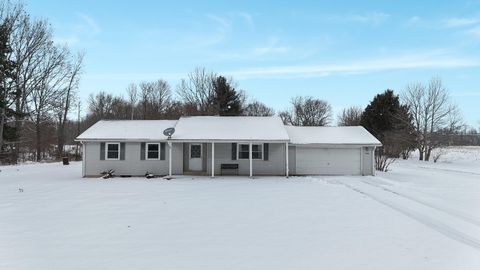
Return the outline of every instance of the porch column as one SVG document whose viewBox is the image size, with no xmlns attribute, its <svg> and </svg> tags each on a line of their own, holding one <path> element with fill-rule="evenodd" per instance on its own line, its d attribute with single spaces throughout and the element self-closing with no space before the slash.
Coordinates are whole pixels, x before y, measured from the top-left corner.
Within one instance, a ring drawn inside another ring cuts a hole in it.
<svg viewBox="0 0 480 270">
<path fill-rule="evenodd" d="M 169 175 L 171 178 L 172 174 L 172 143 L 170 142 L 168 142 L 169 150 Z"/>
<path fill-rule="evenodd" d="M 249 173 L 251 179 L 253 177 L 252 162 L 252 142 L 250 142 L 249 145 Z"/>
<path fill-rule="evenodd" d="M 211 160 L 212 158 L 211 167 L 211 175 L 213 179 L 215 175 L 214 174 L 215 167 L 214 166 L 214 157 L 215 159 L 214 153 L 215 145 L 213 141 L 212 144 L 212 151 Z"/>
<path fill-rule="evenodd" d="M 288 142 L 285 143 L 285 148 L 286 153 L 285 155 L 286 161 L 285 165 L 286 163 L 286 177 L 289 177 L 289 155 Z"/>
</svg>

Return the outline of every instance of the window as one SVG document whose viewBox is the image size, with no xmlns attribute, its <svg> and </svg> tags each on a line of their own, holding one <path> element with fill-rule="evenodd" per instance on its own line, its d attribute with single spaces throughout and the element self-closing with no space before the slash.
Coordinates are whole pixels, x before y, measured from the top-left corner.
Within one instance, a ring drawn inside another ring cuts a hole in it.
<svg viewBox="0 0 480 270">
<path fill-rule="evenodd" d="M 190 147 L 190 158 L 201 158 L 202 152 L 202 146 L 199 144 L 192 144 Z"/>
<path fill-rule="evenodd" d="M 160 157 L 160 144 L 158 143 L 147 143 L 146 146 L 146 159 L 149 160 L 158 160 Z"/>
<path fill-rule="evenodd" d="M 263 157 L 263 144 L 252 144 L 252 159 L 262 159 Z M 241 159 L 249 159 L 249 145 L 247 144 L 240 144 L 239 147 L 238 154 L 238 158 Z"/>
<path fill-rule="evenodd" d="M 119 160 L 120 158 L 120 143 L 106 143 L 106 160 Z"/>
</svg>

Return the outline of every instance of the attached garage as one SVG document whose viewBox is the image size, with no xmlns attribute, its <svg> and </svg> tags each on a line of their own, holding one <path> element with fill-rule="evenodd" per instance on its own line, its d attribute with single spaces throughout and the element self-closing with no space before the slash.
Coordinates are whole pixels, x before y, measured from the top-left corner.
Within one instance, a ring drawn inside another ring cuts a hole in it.
<svg viewBox="0 0 480 270">
<path fill-rule="evenodd" d="M 364 128 L 359 126 L 351 127 L 308 127 L 286 126 L 290 139 L 290 151 L 293 157 L 291 170 L 292 174 L 301 175 L 374 175 L 373 160 L 374 156 L 373 153 L 376 146 L 382 146 L 380 142 Z"/>
<path fill-rule="evenodd" d="M 297 163 L 296 173 L 300 175 L 318 174 L 333 175 L 357 175 L 361 174 L 361 148 L 326 148 L 316 147 L 296 146 L 296 165 Z"/>
</svg>

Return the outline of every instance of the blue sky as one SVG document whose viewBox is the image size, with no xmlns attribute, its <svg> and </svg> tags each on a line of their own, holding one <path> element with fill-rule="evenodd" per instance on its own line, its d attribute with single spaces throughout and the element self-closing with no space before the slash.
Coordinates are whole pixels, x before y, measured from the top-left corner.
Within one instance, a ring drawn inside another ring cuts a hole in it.
<svg viewBox="0 0 480 270">
<path fill-rule="evenodd" d="M 346 106 L 355 105 L 365 106 L 377 94 L 388 88 L 400 93 L 409 82 L 427 82 L 433 76 L 440 76 L 455 102 L 459 105 L 468 124 L 479 127 L 480 116 L 480 0 L 452 1 L 373 1 L 364 4 L 359 1 L 224 1 L 63 1 L 31 0 L 26 2 L 28 10 L 36 17 L 48 18 L 52 25 L 56 41 L 69 44 L 74 50 L 86 51 L 85 70 L 80 88 L 80 96 L 85 100 L 89 94 L 102 90 L 114 93 L 124 93 L 128 83 L 145 80 L 166 79 L 174 90 L 178 80 L 197 67 L 201 66 L 221 74 L 234 77 L 249 96 L 279 110 L 287 107 L 292 96 L 309 95 L 330 101 L 336 113 Z"/>
</svg>

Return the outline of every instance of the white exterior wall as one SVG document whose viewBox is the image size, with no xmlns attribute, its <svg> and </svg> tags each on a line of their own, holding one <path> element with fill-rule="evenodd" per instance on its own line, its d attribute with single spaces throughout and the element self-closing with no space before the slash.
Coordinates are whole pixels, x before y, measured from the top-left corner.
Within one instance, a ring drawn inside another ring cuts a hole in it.
<svg viewBox="0 0 480 270">
<path fill-rule="evenodd" d="M 140 160 L 141 146 L 141 142 L 125 142 L 125 160 L 100 160 L 100 142 L 84 142 L 85 148 L 84 156 L 85 176 L 99 176 L 101 172 L 111 169 L 115 170 L 115 175 L 121 176 L 119 175 L 143 176 L 147 172 L 159 175 L 168 175 L 168 142 L 166 145 L 165 152 L 165 160 Z M 172 143 L 172 174 L 183 174 L 183 162 L 182 157 L 183 145 L 180 143 Z"/>
<path fill-rule="evenodd" d="M 285 143 L 269 143 L 269 160 L 260 160 L 254 159 L 252 165 L 253 171 L 253 175 L 285 175 L 286 166 L 285 165 Z M 221 171 L 221 163 L 234 164 L 239 164 L 239 175 L 249 175 L 249 160 L 247 159 L 232 160 L 231 143 L 215 143 L 215 151 L 214 155 L 215 161 L 215 175 L 220 175 Z M 211 176 L 211 165 L 212 147 L 211 143 L 207 143 L 207 174 Z"/>
</svg>

